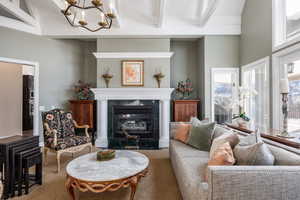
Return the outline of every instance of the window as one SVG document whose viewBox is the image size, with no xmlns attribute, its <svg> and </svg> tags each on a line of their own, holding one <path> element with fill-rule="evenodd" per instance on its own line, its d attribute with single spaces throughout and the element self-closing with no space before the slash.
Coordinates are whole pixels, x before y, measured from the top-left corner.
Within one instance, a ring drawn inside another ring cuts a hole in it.
<svg viewBox="0 0 300 200">
<path fill-rule="evenodd" d="M 300 1 L 298 0 L 273 0 L 273 26 L 274 24 L 273 33 L 273 39 L 274 37 L 273 46 L 273 50 L 277 50 L 285 46 L 293 43 L 300 40 Z"/>
<path fill-rule="evenodd" d="M 237 114 L 238 110 L 231 107 L 233 99 L 237 99 L 237 88 L 239 84 L 239 69 L 233 68 L 212 68 L 211 78 L 212 92 L 211 96 L 212 108 L 211 107 L 212 113 L 212 121 L 216 121 L 217 123 L 222 124 L 226 122 L 231 122 L 233 114 Z"/>
<path fill-rule="evenodd" d="M 288 116 L 288 132 L 299 131 L 300 131 L 300 60 L 296 60 L 296 61 L 285 64 L 285 68 L 286 72 L 289 82 L 289 88 L 290 90 L 288 98 L 288 111 L 289 109 Z"/>
<path fill-rule="evenodd" d="M 245 100 L 244 105 L 244 110 L 246 114 L 250 119 L 250 128 L 253 129 L 259 128 L 260 130 L 264 131 L 268 129 L 270 124 L 269 107 L 269 57 L 266 58 L 242 67 L 242 86 L 248 90 L 252 91 L 256 91 L 256 95 L 254 92 L 250 93 Z"/>
</svg>

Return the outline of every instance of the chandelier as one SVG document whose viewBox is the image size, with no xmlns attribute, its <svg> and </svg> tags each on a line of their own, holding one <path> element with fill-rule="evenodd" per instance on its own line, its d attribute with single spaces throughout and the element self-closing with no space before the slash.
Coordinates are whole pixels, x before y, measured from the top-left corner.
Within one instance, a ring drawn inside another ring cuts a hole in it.
<svg viewBox="0 0 300 200">
<path fill-rule="evenodd" d="M 88 3 L 86 5 L 86 0 L 64 0 L 65 2 L 65 9 L 62 10 L 62 12 L 65 17 L 69 23 L 72 27 L 80 27 L 92 32 L 94 32 L 98 31 L 102 29 L 110 29 L 112 24 L 112 20 L 115 18 L 114 9 L 112 3 L 110 3 L 109 7 L 108 12 L 105 12 L 102 0 L 92 0 Z M 99 20 L 93 27 L 86 19 L 86 12 L 91 11 L 91 10 L 95 10 L 97 12 L 96 16 L 97 16 Z"/>
</svg>

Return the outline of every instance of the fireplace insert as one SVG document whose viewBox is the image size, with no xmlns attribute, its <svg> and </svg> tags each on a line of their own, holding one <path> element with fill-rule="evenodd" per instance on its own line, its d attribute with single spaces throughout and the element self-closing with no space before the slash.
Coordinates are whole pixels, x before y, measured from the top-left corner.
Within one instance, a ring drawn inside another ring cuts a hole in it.
<svg viewBox="0 0 300 200">
<path fill-rule="evenodd" d="M 159 100 L 109 100 L 108 103 L 108 136 L 109 148 L 116 149 L 158 149 L 159 139 Z"/>
</svg>

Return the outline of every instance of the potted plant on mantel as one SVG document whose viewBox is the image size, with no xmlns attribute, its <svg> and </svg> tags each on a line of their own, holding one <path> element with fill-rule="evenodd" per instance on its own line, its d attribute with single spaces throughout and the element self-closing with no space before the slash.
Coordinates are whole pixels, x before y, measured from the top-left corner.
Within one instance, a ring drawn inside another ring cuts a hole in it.
<svg viewBox="0 0 300 200">
<path fill-rule="evenodd" d="M 94 140 L 94 128 L 95 122 L 94 124 L 95 116 L 95 106 L 94 95 L 90 88 L 91 88 L 91 84 L 83 82 L 84 81 L 79 80 L 77 84 L 74 86 L 74 90 L 76 98 L 75 100 L 70 100 L 71 110 L 72 111 L 74 120 L 80 125 L 82 125 L 87 124 L 92 131 L 93 132 L 92 137 L 93 142 Z"/>
<path fill-rule="evenodd" d="M 194 91 L 193 85 L 191 80 L 188 78 L 184 81 L 179 81 L 176 88 L 174 96 L 173 107 L 173 120 L 176 122 L 185 122 L 190 121 L 191 117 L 198 117 L 199 115 L 199 100 L 193 99 L 192 100 L 192 95 Z"/>
</svg>

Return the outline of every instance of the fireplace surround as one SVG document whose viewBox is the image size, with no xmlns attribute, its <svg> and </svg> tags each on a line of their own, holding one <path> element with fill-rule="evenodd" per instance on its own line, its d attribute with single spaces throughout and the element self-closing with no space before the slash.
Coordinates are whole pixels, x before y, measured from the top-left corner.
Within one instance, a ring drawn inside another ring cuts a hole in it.
<svg viewBox="0 0 300 200">
<path fill-rule="evenodd" d="M 114 100 L 138 100 L 142 101 L 146 100 L 157 101 L 157 105 L 159 108 L 159 118 L 158 122 L 159 130 L 158 137 L 159 135 L 158 144 L 158 148 L 165 148 L 169 147 L 169 133 L 170 111 L 170 102 L 171 94 L 174 89 L 172 88 L 94 88 L 91 90 L 95 93 L 95 98 L 97 101 L 97 138 L 95 143 L 96 147 L 107 148 L 109 147 L 109 110 L 109 101 Z"/>
</svg>

